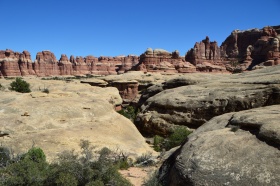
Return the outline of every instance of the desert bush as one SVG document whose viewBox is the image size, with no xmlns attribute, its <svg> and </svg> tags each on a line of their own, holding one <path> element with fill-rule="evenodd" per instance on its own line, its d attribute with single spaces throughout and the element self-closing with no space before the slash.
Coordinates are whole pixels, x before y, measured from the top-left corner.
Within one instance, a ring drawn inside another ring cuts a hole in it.
<svg viewBox="0 0 280 186">
<path fill-rule="evenodd" d="M 50 94 L 48 93 L 50 92 L 48 88 L 45 88 L 41 91 L 44 93 Z"/>
<path fill-rule="evenodd" d="M 162 145 L 164 141 L 164 138 L 160 136 L 156 135 L 154 137 L 154 141 L 153 146 L 154 150 L 158 152 L 162 150 Z"/>
<path fill-rule="evenodd" d="M 73 151 L 65 151 L 60 154 L 57 161 L 50 164 L 46 162 L 46 157 L 42 149 L 34 147 L 20 157 L 19 161 L 9 161 L 8 149 L 4 148 L 0 148 L 0 158 L 2 158 L 4 163 L 7 159 L 9 164 L 4 164 L 0 169 L 0 185 L 34 185 L 38 186 L 42 185 L 46 186 L 61 185 L 69 186 L 73 185 L 101 186 L 106 185 L 127 186 L 131 185 L 129 181 L 122 177 L 118 171 L 119 167 L 118 162 L 115 161 L 120 159 L 115 157 L 114 152 L 107 148 L 103 148 L 100 152 L 100 157 L 96 160 L 93 159 L 92 152 L 93 148 L 87 140 L 81 140 L 80 145 L 82 153 L 78 154 Z M 5 152 L 2 155 L 1 152 Z"/>
<path fill-rule="evenodd" d="M 181 144 L 187 137 L 191 132 L 187 128 L 183 127 L 176 127 L 171 135 L 170 135 L 166 138 L 160 137 L 162 136 L 155 135 L 154 138 L 154 142 L 153 147 L 154 145 L 154 150 L 158 151 L 159 152 L 165 150 L 169 150 L 174 147 L 181 145 Z"/>
<path fill-rule="evenodd" d="M 186 139 L 189 134 L 191 134 L 191 130 L 190 132 L 187 128 L 183 127 L 178 127 L 176 128 L 175 128 L 174 132 L 168 137 L 163 145 L 163 148 L 164 146 L 165 150 L 169 150 L 174 147 L 181 145 L 182 142 Z"/>
<path fill-rule="evenodd" d="M 11 161 L 5 166 L 7 167 L 2 168 L 0 172 L 1 174 L 1 181 L 3 185 L 44 185 L 44 180 L 47 178 L 48 174 L 48 163 L 46 162 L 46 158 L 44 152 L 39 148 L 31 148 L 28 152 L 21 156 L 21 158 L 17 161 Z"/>
<path fill-rule="evenodd" d="M 147 153 L 143 154 L 140 156 L 136 158 L 136 162 L 135 163 L 139 166 L 150 166 L 155 164 L 155 162 L 152 158 L 152 153 Z"/>
<path fill-rule="evenodd" d="M 0 185 L 44 185 L 48 186 L 55 185 L 82 185 L 93 186 L 114 185 L 129 186 L 131 185 L 129 181 L 122 177 L 118 170 L 121 167 L 126 167 L 128 164 L 127 157 L 121 150 L 113 151 L 107 148 L 104 148 L 99 151 L 99 158 L 94 160 L 92 154 L 93 148 L 87 140 L 81 140 L 80 145 L 82 153 L 78 154 L 73 151 L 65 151 L 60 154 L 57 161 L 50 164 L 46 162 L 46 157 L 42 149 L 34 147 L 20 157 L 19 161 L 10 161 L 10 153 L 7 148 L 0 148 L 0 156 L 5 163 L 7 159 L 10 163 L 8 164 L 4 164 L 0 169 Z M 152 156 L 150 152 L 137 158 L 137 162 L 143 165 L 147 165 L 152 162 L 151 158 Z M 152 181 L 146 182 L 151 183 Z"/>
<path fill-rule="evenodd" d="M 10 85 L 10 90 L 16 91 L 22 93 L 26 93 L 31 92 L 30 88 L 30 84 L 25 81 L 21 78 L 19 78 L 17 77 Z"/>
<path fill-rule="evenodd" d="M 10 152 L 8 148 L 4 147 L 1 146 L 0 149 L 0 167 L 5 167 L 7 165 L 11 158 L 10 157 Z"/>
<path fill-rule="evenodd" d="M 138 111 L 139 110 L 134 110 L 136 109 L 132 106 L 129 106 L 117 112 L 129 119 L 130 119 L 133 123 L 137 115 Z"/>
</svg>

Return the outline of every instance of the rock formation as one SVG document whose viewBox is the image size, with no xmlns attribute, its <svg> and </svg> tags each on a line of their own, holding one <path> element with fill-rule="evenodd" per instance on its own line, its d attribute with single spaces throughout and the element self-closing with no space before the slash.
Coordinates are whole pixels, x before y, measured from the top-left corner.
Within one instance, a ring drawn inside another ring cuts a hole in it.
<svg viewBox="0 0 280 186">
<path fill-rule="evenodd" d="M 129 103 L 131 102 L 137 97 L 138 93 L 138 82 L 136 81 L 127 81 L 121 80 L 123 81 L 115 81 L 110 83 L 110 84 L 112 87 L 116 87 L 119 91 L 119 93 L 122 98 L 124 102 Z"/>
<path fill-rule="evenodd" d="M 161 49 L 156 49 L 154 50 L 150 48 L 149 48 L 144 52 L 146 53 L 141 54 L 140 59 L 140 64 L 138 68 L 139 70 L 143 70 L 149 72 L 153 72 L 174 73 L 179 73 L 177 72 L 183 73 L 194 72 L 194 66 L 189 63 L 186 63 L 180 56 L 178 51 L 177 50 L 171 53 L 165 50 Z"/>
<path fill-rule="evenodd" d="M 6 90 L 1 92 L 0 117 L 1 118 L 0 129 L 10 134 L 10 138 L 1 138 L 1 144 L 14 150 L 14 153 L 19 153 L 26 152 L 33 144 L 43 149 L 49 159 L 54 160 L 58 154 L 64 151 L 73 149 L 77 152 L 79 149 L 80 140 L 88 140 L 95 150 L 99 150 L 104 147 L 108 147 L 112 150 L 120 150 L 125 154 L 135 158 L 140 155 L 145 153 L 154 152 L 145 141 L 135 126 L 130 120 L 115 112 L 114 107 L 121 104 L 122 100 L 117 89 L 113 87 L 99 88 L 101 87 L 93 87 L 87 84 L 81 84 L 76 81 L 67 83 L 63 81 L 49 80 L 42 80 L 39 78 L 23 77 L 31 86 L 32 92 L 24 94 Z M 0 79 L 0 84 L 6 88 L 13 80 Z M 48 94 L 38 91 L 44 87 L 48 88 L 49 92 Z"/>
<path fill-rule="evenodd" d="M 0 65 L 1 74 L 4 76 L 21 76 L 21 73 L 18 62 L 19 60 L 20 53 L 12 51 L 13 50 L 7 49 L 4 51 L 0 51 L 0 61 L 1 67 Z"/>
<path fill-rule="evenodd" d="M 48 51 L 41 51 L 43 52 L 38 52 L 36 56 L 36 59 L 34 63 L 34 70 L 36 74 L 36 75 L 41 76 L 52 76 L 59 75 L 59 72 L 56 58 L 54 54 L 52 52 Z"/>
<path fill-rule="evenodd" d="M 24 51 L 21 53 L 10 50 L 0 51 L 0 76 L 26 76 L 30 75 L 43 76 L 72 75 L 85 75 L 89 74 L 102 75 L 109 75 L 122 74 L 131 70 L 136 70 L 146 72 L 156 72 L 168 74 L 181 73 L 206 72 L 241 72 L 245 70 L 249 70 L 266 66 L 271 66 L 280 64 L 280 50 L 279 46 L 280 36 L 280 26 L 268 26 L 261 29 L 253 29 L 244 31 L 234 30 L 219 47 L 216 41 L 211 42 L 208 36 L 200 42 L 196 42 L 193 48 L 188 51 L 183 59 L 180 55 L 179 51 L 169 52 L 162 49 L 154 49 L 149 48 L 139 57 L 134 55 L 110 57 L 105 56 L 95 57 L 90 55 L 85 57 L 71 55 L 69 60 L 66 55 L 62 54 L 61 59 L 57 61 L 53 53 L 49 51 L 38 52 L 34 62 L 31 61 L 31 57 L 29 51 Z"/>
<path fill-rule="evenodd" d="M 235 63 L 235 65 L 240 65 L 242 70 L 246 70 L 247 68 L 252 69 L 252 67 L 261 63 L 264 61 L 266 66 L 279 64 L 279 41 L 280 35 L 279 37 L 280 31 L 279 26 L 274 26 L 272 27 L 268 26 L 261 29 L 253 29 L 244 31 L 236 30 L 233 31 L 230 36 L 228 36 L 221 46 L 221 57 L 225 59 L 229 59 Z"/>
<path fill-rule="evenodd" d="M 102 56 L 98 58 L 90 55 L 85 57 L 80 56 L 76 56 L 71 55 L 69 60 L 65 54 L 62 54 L 59 60 L 57 60 L 54 54 L 50 51 L 43 51 L 37 53 L 36 58 L 34 62 L 32 62 L 30 53 L 28 51 L 24 51 L 21 53 L 17 52 L 7 49 L 6 51 L 0 50 L 0 76 L 26 76 L 31 75 L 42 76 L 75 75 L 85 75 L 89 74 L 102 75 L 110 75 L 121 74 L 125 72 L 130 70 L 139 63 L 139 57 L 134 55 L 111 57 L 106 57 Z"/>
<path fill-rule="evenodd" d="M 218 116 L 206 123 L 190 135 L 182 146 L 163 163 L 159 175 L 162 185 L 174 186 L 193 185 L 272 185 L 277 185 L 280 181 L 279 167 L 280 161 L 280 131 L 279 129 L 280 105 L 271 106 L 244 111 L 231 113 Z"/>
<path fill-rule="evenodd" d="M 65 54 L 62 54 L 61 57 L 58 62 L 59 71 L 59 75 L 72 75 L 73 73 L 73 71 L 72 64 L 68 58 Z"/>
<path fill-rule="evenodd" d="M 221 59 L 220 49 L 216 41 L 212 42 L 210 42 L 210 40 L 208 36 L 207 35 L 205 39 L 200 42 L 195 43 L 194 48 L 191 49 L 186 53 L 185 58 L 186 61 L 189 62 L 195 66 L 196 66 L 196 70 L 200 72 L 225 72 L 227 71 Z"/>
<path fill-rule="evenodd" d="M 279 81 L 280 65 L 266 70 L 253 72 L 240 75 L 212 74 L 201 74 L 197 75 L 193 74 L 175 78 L 160 84 L 149 87 L 140 100 L 143 104 L 140 108 L 140 112 L 137 117 L 137 126 L 140 131 L 148 135 L 154 135 L 156 134 L 165 136 L 169 134 L 175 126 L 181 125 L 193 128 L 197 128 L 212 118 L 225 113 L 250 109 L 275 104 L 280 104 L 279 89 Z"/>
</svg>

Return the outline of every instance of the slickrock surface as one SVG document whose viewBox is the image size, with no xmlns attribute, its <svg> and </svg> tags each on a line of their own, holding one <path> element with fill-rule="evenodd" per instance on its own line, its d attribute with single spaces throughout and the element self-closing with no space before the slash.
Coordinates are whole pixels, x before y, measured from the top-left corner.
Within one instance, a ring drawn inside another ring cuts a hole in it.
<svg viewBox="0 0 280 186">
<path fill-rule="evenodd" d="M 136 121 L 137 126 L 141 132 L 152 135 L 154 134 L 165 135 L 169 134 L 173 127 L 177 125 L 183 125 L 192 128 L 197 128 L 215 116 L 230 112 L 245 110 L 276 104 L 280 104 L 280 65 L 264 69 L 255 71 L 229 75 L 223 74 L 188 74 L 174 78 L 162 83 L 149 87 L 140 99 L 141 107 Z"/>
<path fill-rule="evenodd" d="M 0 110 L 0 120 L 1 118 L 0 130 L 9 133 L 10 138 L 8 137 L 1 138 L 1 144 L 13 149 L 15 153 L 27 151 L 34 144 L 43 149 L 49 159 L 53 160 L 57 154 L 65 150 L 79 149 L 79 143 L 81 139 L 90 141 L 92 145 L 99 149 L 103 147 L 107 147 L 113 150 L 119 149 L 128 154 L 133 156 L 140 155 L 149 151 L 154 152 L 146 143 L 144 139 L 130 120 L 115 112 L 114 105 L 120 105 L 122 101 L 117 89 L 113 87 L 103 88 L 91 86 L 87 84 L 82 84 L 77 81 L 70 82 L 50 80 L 42 80 L 34 78 L 24 78 L 31 85 L 32 93 L 23 93 L 11 92 L 7 89 L 11 80 L 0 79 L 0 83 L 5 87 L 5 91 L 1 91 Z M 45 87 L 49 90 L 50 94 L 42 93 L 39 89 L 43 90 Z"/>
</svg>

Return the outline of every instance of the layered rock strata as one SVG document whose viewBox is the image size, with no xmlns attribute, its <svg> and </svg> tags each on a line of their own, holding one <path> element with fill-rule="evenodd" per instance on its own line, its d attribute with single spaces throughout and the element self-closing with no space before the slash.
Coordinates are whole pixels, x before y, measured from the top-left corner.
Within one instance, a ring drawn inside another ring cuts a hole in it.
<svg viewBox="0 0 280 186">
<path fill-rule="evenodd" d="M 23 51 L 22 53 L 16 52 L 8 49 L 4 51 L 2 49 L 0 52 L 0 76 L 26 76 L 30 75 L 43 76 L 75 75 L 85 75 L 89 74 L 102 75 L 110 75 L 121 74 L 129 70 L 134 66 L 136 66 L 139 62 L 139 58 L 134 55 L 124 56 L 110 57 L 106 57 L 102 56 L 98 58 L 90 55 L 85 57 L 71 55 L 69 59 L 65 54 L 62 54 L 59 60 L 57 60 L 54 54 L 50 51 L 43 51 L 37 53 L 34 63 L 31 59 L 31 54 L 27 51 Z"/>
</svg>

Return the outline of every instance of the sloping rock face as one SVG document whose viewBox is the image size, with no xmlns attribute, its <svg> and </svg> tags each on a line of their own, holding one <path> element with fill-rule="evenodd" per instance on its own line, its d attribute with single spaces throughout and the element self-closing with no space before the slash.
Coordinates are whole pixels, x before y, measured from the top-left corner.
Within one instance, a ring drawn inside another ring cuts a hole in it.
<svg viewBox="0 0 280 186">
<path fill-rule="evenodd" d="M 244 31 L 234 30 L 226 39 L 221 46 L 221 57 L 230 59 L 238 64 L 242 70 L 246 70 L 247 68 L 252 69 L 252 67 L 261 63 L 268 61 L 265 65 L 270 66 L 279 64 L 279 45 L 280 31 L 279 26 L 275 26 L 269 27 L 269 26 L 262 29 L 253 29 Z"/>
<path fill-rule="evenodd" d="M 183 73 L 194 72 L 195 67 L 191 64 L 190 63 L 186 63 L 180 56 L 179 52 L 177 50 L 171 53 L 165 50 L 161 49 L 154 49 L 148 48 L 144 53 L 140 55 L 140 62 L 141 66 L 139 66 L 138 70 L 144 69 L 145 71 L 150 72 L 156 72 L 171 73 L 175 73 L 179 72 Z"/>
<path fill-rule="evenodd" d="M 140 100 L 143 104 L 140 108 L 140 112 L 136 119 L 137 123 L 136 124 L 140 131 L 145 134 L 150 135 L 156 134 L 165 136 L 169 134 L 174 126 L 181 125 L 193 128 L 197 128 L 212 118 L 225 113 L 244 110 L 276 104 L 280 104 L 280 97 L 279 93 L 280 87 L 280 81 L 279 77 L 280 71 L 280 66 L 275 66 L 269 68 L 241 74 L 228 75 L 208 74 L 203 74 L 188 76 L 188 74 L 182 77 L 180 81 L 176 78 L 169 80 L 170 88 L 164 84 L 155 85 L 152 87 L 148 88 L 147 93 L 144 93 Z M 178 82 L 186 82 L 185 87 L 183 83 L 175 83 Z M 196 82 L 191 84 L 187 85 L 188 82 Z"/>
<path fill-rule="evenodd" d="M 42 148 L 50 160 L 54 160 L 61 151 L 74 149 L 78 152 L 80 140 L 88 140 L 98 150 L 103 147 L 107 147 L 113 150 L 121 150 L 126 154 L 135 157 L 150 152 L 154 152 L 148 145 L 135 126 L 130 120 L 115 112 L 114 107 L 121 104 L 122 100 L 117 89 L 113 87 L 109 87 L 105 88 L 95 87 L 75 81 L 66 83 L 62 81 L 48 80 L 41 80 L 37 78 L 30 77 L 24 79 L 31 84 L 32 92 L 23 94 L 9 91 L 8 87 L 12 80 L 0 79 L 1 85 L 7 88 L 1 92 L 0 109 L 0 130 L 9 133 L 10 138 L 1 138 L 1 144 L 10 148 L 16 153 L 24 152 L 30 148 L 33 143 L 37 146 Z M 39 90 L 44 87 L 49 89 L 49 94 L 43 93 Z"/>
<path fill-rule="evenodd" d="M 279 125 L 280 109 L 280 105 L 276 105 L 251 110 L 225 114 L 214 118 L 202 126 L 190 135 L 182 146 L 164 162 L 160 169 L 159 177 L 163 185 L 173 186 L 194 185 L 278 185 L 280 182 L 280 169 L 278 165 L 280 164 L 280 130 Z"/>
</svg>

